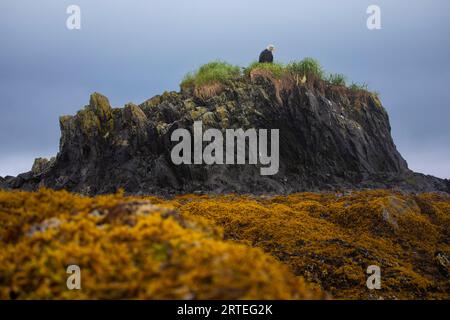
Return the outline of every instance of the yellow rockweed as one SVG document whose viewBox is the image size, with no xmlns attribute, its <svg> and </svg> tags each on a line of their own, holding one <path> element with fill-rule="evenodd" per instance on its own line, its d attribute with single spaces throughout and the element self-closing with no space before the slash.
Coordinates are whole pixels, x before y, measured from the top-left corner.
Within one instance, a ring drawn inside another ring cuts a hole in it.
<svg viewBox="0 0 450 320">
<path fill-rule="evenodd" d="M 150 196 L 126 196 L 122 193 L 93 197 L 85 197 L 65 192 L 44 189 L 34 193 L 0 191 L 0 298 L 73 298 L 214 299 L 284 299 L 323 298 L 326 291 L 335 298 L 358 299 L 449 299 L 450 249 L 448 242 L 450 219 L 450 195 L 433 193 L 414 195 L 384 190 L 316 193 L 300 193 L 283 196 L 185 195 L 167 199 Z M 79 265 L 82 273 L 82 289 L 70 291 L 66 287 L 66 267 L 71 264 Z M 366 286 L 368 265 L 378 265 L 381 269 L 381 290 L 369 290 Z"/>
<path fill-rule="evenodd" d="M 121 194 L 88 198 L 62 191 L 41 190 L 35 193 L 19 192 L 0 192 L 0 299 L 121 299 L 125 298 L 152 299 L 284 299 L 319 298 L 324 296 L 320 291 L 304 283 L 273 257 L 258 249 L 222 239 L 220 228 L 206 225 L 206 220 L 201 218 L 186 219 L 172 210 L 170 204 L 156 206 L 147 201 L 131 197 L 125 197 Z M 67 265 L 77 264 L 81 270 L 81 290 L 68 290 L 66 286 Z M 158 199 L 149 197 L 156 202 L 163 202 Z"/>
</svg>

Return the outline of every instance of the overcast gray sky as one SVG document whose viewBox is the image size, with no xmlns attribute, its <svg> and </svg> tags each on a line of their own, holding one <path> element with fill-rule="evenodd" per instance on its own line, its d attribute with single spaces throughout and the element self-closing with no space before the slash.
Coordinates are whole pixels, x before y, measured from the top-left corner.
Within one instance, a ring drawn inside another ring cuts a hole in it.
<svg viewBox="0 0 450 320">
<path fill-rule="evenodd" d="M 178 84 L 185 73 L 210 60 L 221 59 L 234 64 L 245 65 L 256 59 L 260 51 L 271 42 L 277 46 L 276 59 L 285 62 L 309 56 L 319 59 L 327 71 L 344 73 L 350 81 L 366 82 L 370 89 L 380 92 L 382 101 L 390 116 L 393 138 L 399 150 L 413 170 L 450 179 L 450 104 L 449 100 L 450 66 L 450 0 L 316 0 L 312 1 L 264 0 L 115 0 L 0 0 L 0 176 L 13 175 L 29 170 L 35 157 L 48 157 L 57 154 L 60 135 L 58 117 L 65 114 L 73 114 L 87 103 L 91 92 L 97 91 L 107 95 L 114 106 L 121 106 L 128 101 L 139 103 L 165 90 L 178 90 Z M 81 8 L 81 30 L 66 29 L 67 7 L 73 3 Z M 381 30 L 368 30 L 366 9 L 373 3 L 381 8 Z"/>
</svg>

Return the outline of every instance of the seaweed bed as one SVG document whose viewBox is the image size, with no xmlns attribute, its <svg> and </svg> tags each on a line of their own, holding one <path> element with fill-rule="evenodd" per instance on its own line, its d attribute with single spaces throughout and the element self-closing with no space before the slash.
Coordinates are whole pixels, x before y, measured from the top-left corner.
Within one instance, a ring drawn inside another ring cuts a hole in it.
<svg viewBox="0 0 450 320">
<path fill-rule="evenodd" d="M 284 196 L 187 195 L 166 199 L 150 196 L 127 196 L 122 192 L 110 195 L 88 197 L 64 191 L 42 189 L 37 192 L 0 191 L 0 299 L 120 299 L 127 298 L 150 299 L 316 299 L 327 298 L 350 299 L 450 299 L 449 266 L 450 250 L 449 243 L 450 195 L 436 193 L 410 194 L 384 190 L 316 193 L 300 193 Z M 66 286 L 66 267 L 73 264 L 81 267 L 81 290 L 68 290 Z M 366 285 L 368 265 L 378 265 L 381 269 L 381 290 L 369 290 Z"/>
</svg>

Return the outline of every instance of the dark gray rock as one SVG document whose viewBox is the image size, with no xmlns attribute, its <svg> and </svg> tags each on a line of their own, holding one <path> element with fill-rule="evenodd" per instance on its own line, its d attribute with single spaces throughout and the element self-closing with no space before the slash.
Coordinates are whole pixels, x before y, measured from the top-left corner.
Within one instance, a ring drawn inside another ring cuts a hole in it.
<svg viewBox="0 0 450 320">
<path fill-rule="evenodd" d="M 39 160 L 33 167 L 32 171 L 2 182 L 3 187 L 34 190 L 42 186 L 90 194 L 111 193 L 122 187 L 129 193 L 170 194 L 192 192 L 284 193 L 303 191 L 370 188 L 393 188 L 409 191 L 449 191 L 449 181 L 412 172 L 397 150 L 390 134 L 391 130 L 387 113 L 376 96 L 364 91 L 355 91 L 322 83 L 300 85 L 280 82 L 259 77 L 232 82 L 219 93 L 208 98 L 198 96 L 193 92 L 167 92 L 144 102 L 140 105 L 128 104 L 123 108 L 111 108 L 107 98 L 97 93 L 91 95 L 90 104 L 73 116 L 60 117 L 61 136 L 59 153 L 54 161 Z M 177 128 L 186 128 L 191 131 L 194 120 L 202 120 L 205 128 L 217 128 L 221 130 L 228 128 L 259 128 L 280 130 L 280 168 L 278 174 L 271 176 L 261 176 L 257 165 L 174 165 L 170 158 L 170 152 L 175 143 L 170 141 L 170 134 Z"/>
<path fill-rule="evenodd" d="M 49 160 L 45 158 L 36 158 L 33 164 L 31 171 L 33 175 L 40 175 L 46 173 L 54 164 L 57 158 L 53 157 Z"/>
</svg>

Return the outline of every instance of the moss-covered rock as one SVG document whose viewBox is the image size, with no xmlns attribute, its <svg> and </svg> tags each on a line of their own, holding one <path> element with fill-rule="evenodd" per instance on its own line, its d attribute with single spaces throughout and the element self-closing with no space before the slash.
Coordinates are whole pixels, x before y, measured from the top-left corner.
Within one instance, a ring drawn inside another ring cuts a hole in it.
<svg viewBox="0 0 450 320">
<path fill-rule="evenodd" d="M 99 93 L 96 92 L 92 94 L 91 93 L 88 109 L 92 111 L 99 119 L 102 123 L 107 122 L 112 116 L 112 111 L 108 98 L 104 96 Z"/>
</svg>

